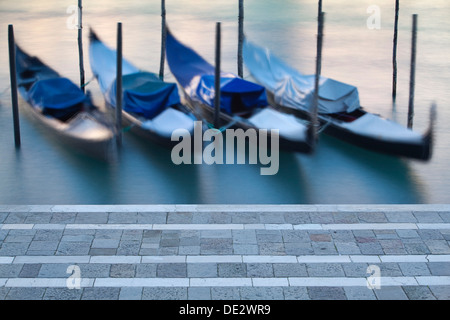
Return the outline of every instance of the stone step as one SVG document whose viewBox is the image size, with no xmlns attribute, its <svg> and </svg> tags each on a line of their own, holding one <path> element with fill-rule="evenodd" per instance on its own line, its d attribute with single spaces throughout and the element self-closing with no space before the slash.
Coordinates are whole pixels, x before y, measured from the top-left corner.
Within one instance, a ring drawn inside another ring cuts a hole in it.
<svg viewBox="0 0 450 320">
<path fill-rule="evenodd" d="M 159 205 L 155 206 L 0 206 L 0 299 L 22 298 L 49 299 L 92 299 L 94 292 L 103 299 L 155 299 L 163 297 L 189 299 L 292 299 L 450 299 L 450 206 L 242 206 Z M 70 286 L 75 284 L 77 289 L 71 291 Z"/>
</svg>

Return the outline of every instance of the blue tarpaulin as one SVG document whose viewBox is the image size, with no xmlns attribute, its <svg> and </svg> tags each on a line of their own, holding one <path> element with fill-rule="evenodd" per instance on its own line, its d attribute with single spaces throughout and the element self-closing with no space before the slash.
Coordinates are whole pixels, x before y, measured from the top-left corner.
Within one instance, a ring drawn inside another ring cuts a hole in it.
<svg viewBox="0 0 450 320">
<path fill-rule="evenodd" d="M 32 105 L 44 109 L 56 109 L 60 110 L 72 107 L 84 101 L 87 99 L 86 95 L 82 92 L 80 88 L 78 87 L 67 78 L 54 78 L 50 79 L 42 80 L 36 82 L 30 89 L 28 95 L 28 100 Z"/>
<path fill-rule="evenodd" d="M 181 43 L 168 31 L 167 36 L 166 49 L 167 61 L 172 73 L 180 84 L 191 98 L 212 107 L 214 106 L 215 88 L 214 82 L 215 68 L 193 50 L 185 46 Z M 241 109 L 250 109 L 260 107 L 264 107 L 268 105 L 265 88 L 257 84 L 242 79 L 233 74 L 222 72 L 220 81 L 221 95 L 221 109 L 226 112 L 231 113 L 237 108 Z"/>
<path fill-rule="evenodd" d="M 123 110 L 143 116 L 147 119 L 151 119 L 167 108 L 179 104 L 180 100 L 177 87 L 175 83 L 167 83 L 163 81 L 155 74 L 148 72 L 142 72 L 135 66 L 124 58 L 122 67 L 123 75 L 122 83 L 123 93 Z M 90 51 L 91 67 L 100 84 L 100 88 L 106 100 L 112 107 L 116 107 L 116 64 L 117 52 L 108 47 L 102 42 L 98 40 L 91 40 Z"/>
<path fill-rule="evenodd" d="M 167 83 L 160 80 L 155 74 L 146 72 L 140 72 L 133 74 L 123 76 L 123 107 L 125 111 L 138 114 L 148 119 L 151 119 L 168 107 L 176 105 L 181 101 L 178 93 L 178 89 L 175 83 Z M 115 79 L 108 92 L 109 99 L 112 104 L 115 105 L 116 99 L 116 82 Z"/>
<path fill-rule="evenodd" d="M 278 104 L 295 109 L 303 109 L 308 111 L 312 109 L 315 86 L 315 75 L 305 75 L 290 66 L 277 57 L 267 49 L 256 45 L 245 39 L 243 49 L 243 57 L 247 68 L 258 83 L 262 84 L 266 89 L 274 94 L 274 100 Z M 319 100 L 318 113 L 331 114 L 341 112 L 346 112 L 350 113 L 360 108 L 358 91 L 356 87 L 329 78 L 321 77 L 319 83 Z"/>
</svg>

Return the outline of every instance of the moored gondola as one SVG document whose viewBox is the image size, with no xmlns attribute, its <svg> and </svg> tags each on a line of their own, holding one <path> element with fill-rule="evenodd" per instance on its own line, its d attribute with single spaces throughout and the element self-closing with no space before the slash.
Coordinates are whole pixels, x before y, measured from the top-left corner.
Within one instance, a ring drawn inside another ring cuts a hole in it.
<svg viewBox="0 0 450 320">
<path fill-rule="evenodd" d="M 427 161 L 432 157 L 433 135 L 433 125 L 435 117 L 435 108 L 432 108 L 429 128 L 422 134 L 378 115 L 369 112 L 360 106 L 358 91 L 356 87 L 331 79 L 320 76 L 318 118 L 323 132 L 339 139 L 366 149 L 391 155 Z M 281 111 L 308 119 L 312 110 L 314 90 L 314 75 L 304 75 L 278 58 L 267 49 L 258 46 L 245 39 L 244 44 L 244 62 L 252 77 L 268 91 L 269 100 Z"/>
<path fill-rule="evenodd" d="M 21 96 L 26 103 L 26 109 L 30 115 L 45 127 L 54 136 L 66 146 L 77 150 L 87 155 L 104 160 L 109 160 L 114 157 L 114 147 L 113 143 L 114 133 L 113 127 L 105 116 L 93 103 L 89 94 L 85 93 L 69 79 L 63 77 L 39 59 L 28 54 L 18 46 L 16 46 L 16 65 L 18 90 Z"/>
<path fill-rule="evenodd" d="M 264 87 L 245 80 L 232 73 L 220 72 L 220 89 L 221 93 L 218 129 L 223 130 L 227 128 L 239 128 L 245 130 L 254 129 L 258 132 L 263 131 L 266 135 L 272 129 L 279 130 L 279 145 L 281 149 L 306 153 L 310 153 L 314 151 L 315 139 L 310 126 L 302 120 L 292 115 L 287 115 L 276 110 L 269 105 Z M 199 118 L 204 119 L 212 127 L 215 117 L 215 68 L 192 49 L 186 46 L 177 40 L 169 29 L 167 29 L 166 52 L 167 61 L 171 71 L 181 88 L 188 105 Z"/>
<path fill-rule="evenodd" d="M 179 142 L 171 140 L 172 133 L 178 129 L 184 129 L 193 134 L 196 118 L 188 108 L 181 104 L 176 84 L 162 81 L 156 74 L 150 72 L 142 71 L 124 58 L 122 64 L 122 72 L 123 76 L 122 83 L 123 95 L 122 124 L 125 130 L 130 131 L 143 138 L 166 147 L 172 147 Z M 117 52 L 103 43 L 92 29 L 90 35 L 90 63 L 93 74 L 97 79 L 108 108 L 112 111 L 116 106 L 116 66 Z"/>
</svg>

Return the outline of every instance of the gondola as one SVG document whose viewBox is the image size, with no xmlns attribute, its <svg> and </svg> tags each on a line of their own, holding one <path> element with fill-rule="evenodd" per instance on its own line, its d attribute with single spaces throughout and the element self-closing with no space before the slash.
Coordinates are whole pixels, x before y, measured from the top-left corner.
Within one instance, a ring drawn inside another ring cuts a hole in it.
<svg viewBox="0 0 450 320">
<path fill-rule="evenodd" d="M 125 130 L 133 133 L 140 137 L 168 148 L 173 147 L 179 141 L 172 141 L 171 136 L 176 129 L 184 129 L 193 134 L 196 118 L 187 107 L 181 104 L 177 84 L 162 81 L 156 74 L 140 70 L 124 58 L 121 66 L 123 77 L 122 81 L 123 95 L 122 124 Z M 101 92 L 104 96 L 107 106 L 111 110 L 115 110 L 116 104 L 116 66 L 117 52 L 103 43 L 91 28 L 90 35 L 90 44 L 89 49 L 91 69 L 99 84 Z"/>
<path fill-rule="evenodd" d="M 104 160 L 111 160 L 114 155 L 114 128 L 105 116 L 92 102 L 90 95 L 85 93 L 76 85 L 67 78 L 63 77 L 36 57 L 31 56 L 16 45 L 16 65 L 18 90 L 25 103 L 25 108 L 28 113 L 41 124 L 64 145 L 70 148 L 81 152 L 92 157 Z"/>
<path fill-rule="evenodd" d="M 258 133 L 263 131 L 266 136 L 270 136 L 271 129 L 279 129 L 279 148 L 286 150 L 312 154 L 315 143 L 315 138 L 311 129 L 304 121 L 294 116 L 285 114 L 276 110 L 269 105 L 264 87 L 240 78 L 236 74 L 221 72 L 220 79 L 220 88 L 221 92 L 219 120 L 220 122 L 217 128 L 222 131 L 228 128 L 245 130 L 254 129 Z M 214 101 L 215 97 L 215 68 L 192 49 L 179 42 L 167 27 L 166 55 L 169 68 L 180 86 L 187 104 L 199 118 L 208 123 L 209 128 L 213 126 L 215 115 Z"/>
<path fill-rule="evenodd" d="M 424 135 L 390 120 L 364 110 L 360 105 L 358 91 L 356 87 L 331 79 L 320 76 L 318 116 L 322 131 L 329 135 L 366 149 L 395 156 L 427 161 L 432 157 L 433 135 L 433 124 L 435 120 L 435 108 L 431 108 L 430 125 Z M 267 89 L 270 101 L 281 111 L 308 119 L 313 104 L 314 84 L 315 75 L 304 75 L 288 65 L 265 48 L 260 47 L 245 39 L 243 49 L 244 62 L 252 77 Z"/>
</svg>

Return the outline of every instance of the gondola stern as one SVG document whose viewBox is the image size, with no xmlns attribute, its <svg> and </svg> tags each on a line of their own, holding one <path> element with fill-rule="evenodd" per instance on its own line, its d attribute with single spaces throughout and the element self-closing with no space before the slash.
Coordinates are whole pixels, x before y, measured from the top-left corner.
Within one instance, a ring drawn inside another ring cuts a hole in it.
<svg viewBox="0 0 450 320">
<path fill-rule="evenodd" d="M 310 123 L 307 129 L 306 138 L 306 143 L 309 147 L 309 151 L 305 153 L 309 154 L 313 154 L 315 152 L 318 142 L 318 124 L 314 125 L 313 123 Z"/>
<path fill-rule="evenodd" d="M 95 42 L 99 42 L 101 41 L 97 34 L 96 33 L 91 26 L 89 29 L 89 39 L 91 43 Z"/>
<path fill-rule="evenodd" d="M 423 137 L 422 142 L 423 140 L 423 157 L 420 159 L 424 161 L 428 161 L 432 158 L 434 143 L 434 129 L 437 117 L 437 107 L 436 103 L 433 102 L 430 109 L 430 117 L 429 126 Z"/>
</svg>

